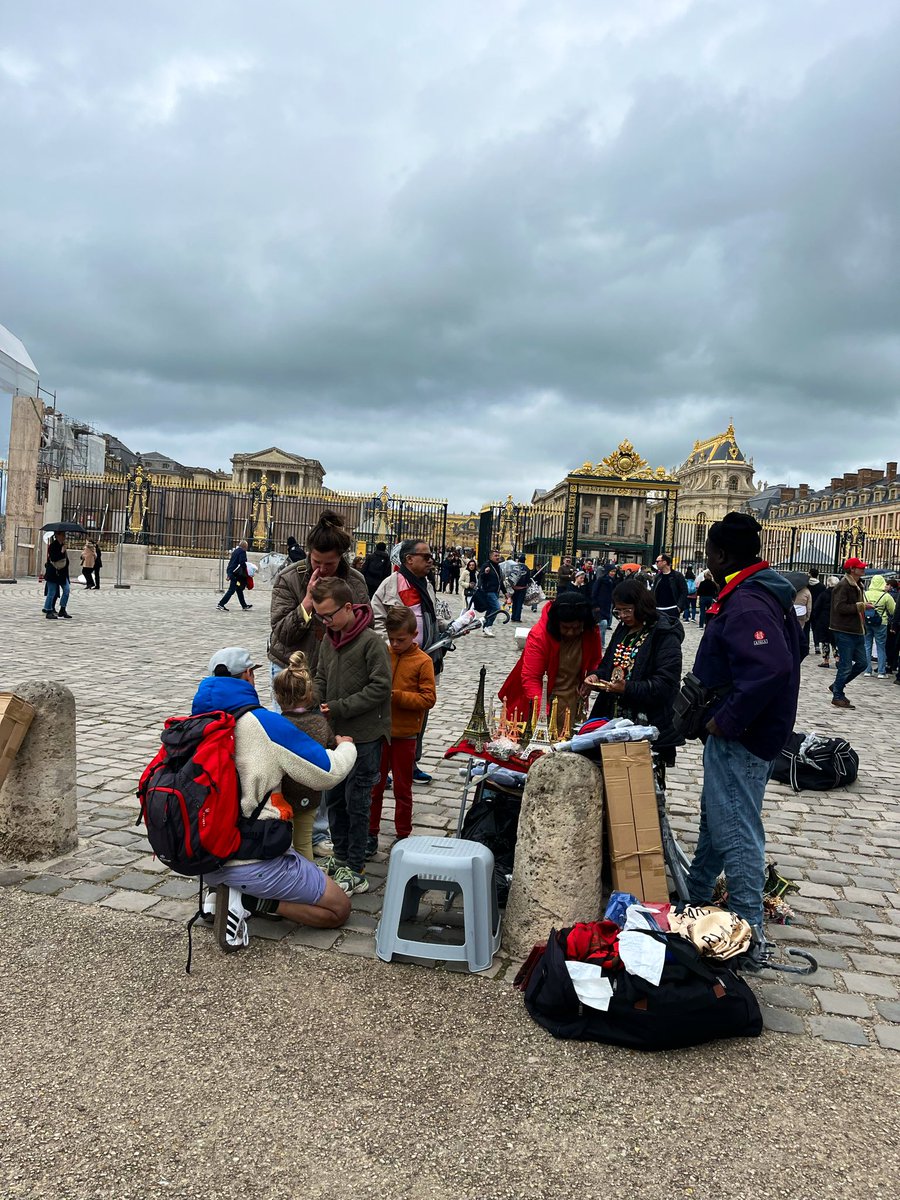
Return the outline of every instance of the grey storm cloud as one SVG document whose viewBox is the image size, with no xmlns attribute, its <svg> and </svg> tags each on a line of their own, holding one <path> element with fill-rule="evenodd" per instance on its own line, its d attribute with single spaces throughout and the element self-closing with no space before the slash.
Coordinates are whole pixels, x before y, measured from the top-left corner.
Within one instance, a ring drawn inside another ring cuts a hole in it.
<svg viewBox="0 0 900 1200">
<path fill-rule="evenodd" d="M 63 408 L 116 434 L 137 450 L 163 449 L 196 465 L 224 465 L 231 453 L 277 444 L 323 461 L 331 485 L 446 496 L 465 509 L 510 491 L 522 499 L 629 436 L 654 465 L 680 462 L 694 442 L 734 420 L 741 445 L 765 478 L 819 483 L 858 465 L 883 463 L 900 414 L 900 246 L 896 198 L 900 191 L 900 3 L 649 0 L 619 5 L 539 2 L 268 5 L 156 3 L 111 20 L 108 5 L 89 1 L 74 9 L 60 2 L 8 13 L 0 37 L 0 117 L 7 185 L 0 192 L 0 320 L 22 339 Z"/>
</svg>

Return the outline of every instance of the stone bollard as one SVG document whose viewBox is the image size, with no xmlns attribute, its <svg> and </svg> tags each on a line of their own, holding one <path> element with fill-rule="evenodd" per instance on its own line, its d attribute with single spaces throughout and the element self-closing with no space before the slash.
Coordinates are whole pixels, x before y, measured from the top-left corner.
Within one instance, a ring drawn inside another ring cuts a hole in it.
<svg viewBox="0 0 900 1200">
<path fill-rule="evenodd" d="M 13 860 L 45 859 L 58 857 L 77 846 L 76 733 L 75 700 L 71 691 L 62 684 L 51 681 L 20 684 L 15 693 L 35 707 L 35 716 L 0 791 L 0 857 Z"/>
<path fill-rule="evenodd" d="M 546 755 L 530 769 L 523 796 L 516 848 L 514 872 L 504 921 L 503 948 L 515 959 L 524 959 L 536 942 L 543 941 L 553 926 L 558 928 L 600 917 L 604 809 L 602 775 L 598 766 L 578 754 L 563 752 Z"/>
</svg>

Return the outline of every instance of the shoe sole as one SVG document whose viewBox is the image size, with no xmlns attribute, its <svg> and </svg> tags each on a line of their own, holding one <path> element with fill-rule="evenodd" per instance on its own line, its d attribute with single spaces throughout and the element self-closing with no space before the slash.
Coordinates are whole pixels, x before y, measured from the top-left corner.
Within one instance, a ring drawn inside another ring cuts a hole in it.
<svg viewBox="0 0 900 1200">
<path fill-rule="evenodd" d="M 227 925 L 229 913 L 228 896 L 228 885 L 219 885 L 216 890 L 216 909 L 213 921 L 213 933 L 222 951 L 226 953 L 233 953 L 246 948 L 243 944 L 230 944 L 227 939 Z"/>
</svg>

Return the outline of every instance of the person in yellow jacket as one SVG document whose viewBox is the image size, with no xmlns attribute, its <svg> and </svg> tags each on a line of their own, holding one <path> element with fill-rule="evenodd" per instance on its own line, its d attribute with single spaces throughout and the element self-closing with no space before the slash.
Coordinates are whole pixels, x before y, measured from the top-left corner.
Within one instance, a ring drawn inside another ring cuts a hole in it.
<svg viewBox="0 0 900 1200">
<path fill-rule="evenodd" d="M 390 648 L 392 681 L 391 704 L 391 738 L 382 747 L 380 779 L 372 791 L 367 848 L 367 858 L 377 851 L 384 794 L 390 773 L 395 803 L 394 821 L 397 840 L 409 837 L 412 827 L 413 783 L 417 738 L 427 712 L 436 702 L 435 674 L 432 659 L 416 645 L 417 623 L 413 610 L 403 604 L 387 608 L 384 621 Z"/>
<path fill-rule="evenodd" d="M 878 678 L 883 679 L 887 678 L 886 647 L 888 628 L 895 611 L 895 601 L 886 587 L 885 578 L 881 575 L 875 575 L 871 579 L 865 593 L 866 606 L 864 611 L 866 660 L 866 675 L 872 677 L 872 648 L 874 643 L 877 653 L 877 664 Z"/>
</svg>

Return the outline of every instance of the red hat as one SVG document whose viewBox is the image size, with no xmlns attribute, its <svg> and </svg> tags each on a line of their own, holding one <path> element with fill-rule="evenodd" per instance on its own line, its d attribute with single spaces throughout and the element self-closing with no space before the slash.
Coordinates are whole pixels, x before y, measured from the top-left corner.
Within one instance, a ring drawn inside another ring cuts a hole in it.
<svg viewBox="0 0 900 1200">
<path fill-rule="evenodd" d="M 843 566 L 844 570 L 866 570 L 867 564 L 860 559 L 855 557 L 850 557 L 844 562 Z"/>
</svg>

